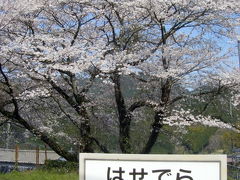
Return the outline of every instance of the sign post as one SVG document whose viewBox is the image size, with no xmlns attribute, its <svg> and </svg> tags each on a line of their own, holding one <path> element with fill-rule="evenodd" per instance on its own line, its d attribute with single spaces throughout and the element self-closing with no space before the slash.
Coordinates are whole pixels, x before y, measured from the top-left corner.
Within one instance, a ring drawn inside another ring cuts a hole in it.
<svg viewBox="0 0 240 180">
<path fill-rule="evenodd" d="M 129 154 L 106 154 L 84 153 L 80 153 L 80 180 L 227 180 L 227 159 L 226 155 L 151 155 Z"/>
</svg>

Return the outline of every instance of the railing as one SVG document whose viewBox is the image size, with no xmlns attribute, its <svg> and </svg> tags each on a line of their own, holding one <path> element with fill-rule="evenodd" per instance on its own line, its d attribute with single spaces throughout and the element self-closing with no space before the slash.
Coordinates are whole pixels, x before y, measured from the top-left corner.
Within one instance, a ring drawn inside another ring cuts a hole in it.
<svg viewBox="0 0 240 180">
<path fill-rule="evenodd" d="M 33 150 L 24 150 L 20 149 L 18 145 L 16 145 L 15 149 L 6 149 L 0 148 L 0 173 L 6 173 L 10 172 L 15 169 L 19 170 L 20 171 L 33 169 L 39 165 L 44 164 L 45 160 L 49 159 L 50 160 L 55 160 L 59 158 L 60 156 L 53 151 L 50 151 L 45 148 L 44 150 L 40 150 L 38 146 Z"/>
<path fill-rule="evenodd" d="M 45 149 L 46 150 L 40 150 L 37 146 L 35 150 L 22 150 L 17 146 L 16 145 L 15 149 L 4 149 L 0 148 L 0 162 L 13 162 L 17 164 L 20 163 L 33 163 L 37 165 L 42 164 L 44 164 L 45 160 L 49 159 L 54 160 L 54 159 L 58 159 L 60 156 L 53 151 L 49 151 Z"/>
<path fill-rule="evenodd" d="M 227 179 L 230 180 L 240 180 L 240 167 L 238 166 L 236 166 L 228 164 L 227 166 L 228 168 L 228 177 L 232 179 Z"/>
</svg>

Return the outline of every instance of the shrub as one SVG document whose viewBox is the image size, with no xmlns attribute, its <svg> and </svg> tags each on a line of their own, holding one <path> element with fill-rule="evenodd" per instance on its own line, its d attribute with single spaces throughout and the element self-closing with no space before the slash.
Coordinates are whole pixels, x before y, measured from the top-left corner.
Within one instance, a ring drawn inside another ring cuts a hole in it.
<svg viewBox="0 0 240 180">
<path fill-rule="evenodd" d="M 56 171 L 64 173 L 72 172 L 76 172 L 77 171 L 78 173 L 78 167 L 79 167 L 78 163 L 74 162 L 67 161 L 55 160 L 46 160 L 44 165 L 41 168 L 44 170 Z"/>
</svg>

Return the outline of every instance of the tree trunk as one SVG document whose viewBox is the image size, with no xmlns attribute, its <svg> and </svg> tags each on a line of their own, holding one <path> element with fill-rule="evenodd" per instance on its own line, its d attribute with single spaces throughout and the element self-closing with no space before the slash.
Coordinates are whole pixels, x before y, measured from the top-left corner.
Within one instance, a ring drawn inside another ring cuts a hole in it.
<svg viewBox="0 0 240 180">
<path fill-rule="evenodd" d="M 131 153 L 130 136 L 130 132 L 131 116 L 128 112 L 125 105 L 124 98 L 122 94 L 121 89 L 120 77 L 118 74 L 114 74 L 113 81 L 114 82 L 115 98 L 117 106 L 119 123 L 119 142 L 121 150 L 124 153 Z"/>
<path fill-rule="evenodd" d="M 160 129 L 163 127 L 162 121 L 163 119 L 163 112 L 160 112 L 160 111 L 155 114 L 154 121 L 152 125 L 152 130 L 147 142 L 145 146 L 141 152 L 143 154 L 147 154 L 151 152 L 152 148 L 156 142 L 159 134 Z"/>
<path fill-rule="evenodd" d="M 154 119 L 154 121 L 152 125 L 152 130 L 147 142 L 145 146 L 141 152 L 145 154 L 150 153 L 152 148 L 156 142 L 159 135 L 160 130 L 163 126 L 164 111 L 163 110 L 159 110 L 161 111 L 156 112 Z M 161 96 L 162 107 L 166 107 L 168 104 L 170 98 L 171 88 L 171 78 L 168 78 L 164 84 L 163 85 L 161 89 L 162 93 Z"/>
<path fill-rule="evenodd" d="M 81 112 L 84 117 L 85 117 L 84 120 L 82 120 L 80 128 L 80 144 L 79 149 L 80 147 L 79 151 L 81 152 L 84 152 L 93 153 L 94 151 L 92 147 L 93 145 L 93 139 L 91 137 L 91 129 L 89 119 L 87 115 L 87 113 L 85 109 L 86 108 L 82 109 L 81 108 Z"/>
<path fill-rule="evenodd" d="M 91 137 L 91 130 L 89 116 L 88 116 L 86 108 L 82 105 L 85 101 L 85 97 L 80 95 L 76 95 L 75 93 L 75 100 L 70 96 L 60 87 L 53 81 L 50 79 L 48 79 L 49 82 L 52 86 L 68 103 L 73 109 L 77 112 L 81 119 L 81 121 L 80 123 L 76 121 L 72 121 L 78 128 L 80 130 L 80 134 L 79 151 L 82 152 L 94 152 L 93 148 L 92 147 L 94 142 Z"/>
</svg>

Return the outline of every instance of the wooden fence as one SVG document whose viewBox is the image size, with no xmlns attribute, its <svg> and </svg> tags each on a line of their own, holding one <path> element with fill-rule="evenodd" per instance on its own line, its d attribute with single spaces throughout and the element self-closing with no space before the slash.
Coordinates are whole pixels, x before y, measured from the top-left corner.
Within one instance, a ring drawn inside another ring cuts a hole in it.
<svg viewBox="0 0 240 180">
<path fill-rule="evenodd" d="M 4 149 L 0 148 L 0 162 L 15 162 L 16 164 L 21 163 L 29 163 L 38 165 L 40 164 L 44 164 L 45 160 L 49 159 L 50 160 L 55 160 L 59 158 L 60 156 L 53 151 L 50 151 L 45 148 L 44 150 L 40 150 L 37 146 L 35 150 L 21 150 L 17 144 L 15 148 L 16 149 Z"/>
<path fill-rule="evenodd" d="M 228 177 L 232 178 L 229 180 L 240 180 L 240 167 L 239 166 L 235 166 L 230 164 L 228 164 Z"/>
</svg>

